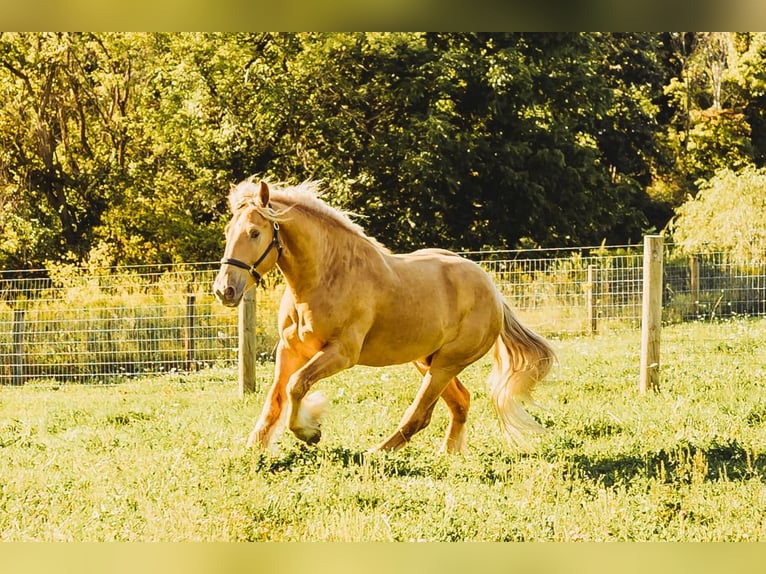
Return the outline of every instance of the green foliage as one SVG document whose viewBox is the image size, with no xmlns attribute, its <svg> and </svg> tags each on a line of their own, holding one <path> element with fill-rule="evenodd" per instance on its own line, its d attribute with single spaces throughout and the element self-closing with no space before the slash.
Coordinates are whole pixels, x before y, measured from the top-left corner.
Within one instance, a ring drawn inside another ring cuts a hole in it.
<svg viewBox="0 0 766 574">
<path fill-rule="evenodd" d="M 710 179 L 717 171 L 724 168 L 739 169 L 755 161 L 762 162 L 764 149 L 763 129 L 758 113 L 760 93 L 757 68 L 762 62 L 763 34 L 707 33 L 674 33 L 669 35 L 670 60 L 677 65 L 678 71 L 664 86 L 670 117 L 665 130 L 658 139 L 665 151 L 664 156 L 668 164 L 657 170 L 650 191 L 652 197 L 663 198 L 675 207 L 698 192 L 698 182 Z"/>
<path fill-rule="evenodd" d="M 165 263 L 219 258 L 228 185 L 254 173 L 292 182 L 310 178 L 325 180 L 330 201 L 363 215 L 370 233 L 397 251 L 428 245 L 465 249 L 636 242 L 646 230 L 663 228 L 677 206 L 720 168 L 762 164 L 766 155 L 766 118 L 763 114 L 765 35 L 754 33 L 0 33 L 0 264 L 9 267 L 40 267 L 46 260 L 83 262 L 95 256 L 108 263 Z"/>
<path fill-rule="evenodd" d="M 198 258 L 205 250 L 212 251 L 208 229 L 219 217 L 215 200 L 211 206 L 209 189 L 226 181 L 206 164 L 196 175 L 199 163 L 188 158 L 200 155 L 200 142 L 210 140 L 211 129 L 201 135 L 188 133 L 198 107 L 193 106 L 200 89 L 191 82 L 174 82 L 188 72 L 169 57 L 165 36 L 144 34 L 57 34 L 3 34 L 0 38 L 0 92 L 3 96 L 0 111 L 0 206 L 48 233 L 19 229 L 10 216 L 2 224 L 26 240 L 26 253 L 7 242 L 1 246 L 0 262 L 14 267 L 39 266 L 45 259 L 82 261 L 91 249 L 99 249 L 103 255 L 122 263 L 175 261 Z M 156 89 L 168 67 L 175 73 L 172 95 Z"/>
<path fill-rule="evenodd" d="M 740 262 L 763 262 L 766 257 L 766 169 L 749 166 L 739 171 L 724 169 L 717 172 L 713 178 L 703 184 L 697 196 L 690 199 L 678 209 L 678 215 L 673 225 L 673 240 L 689 253 L 709 253 L 713 251 L 729 251 Z"/>
</svg>

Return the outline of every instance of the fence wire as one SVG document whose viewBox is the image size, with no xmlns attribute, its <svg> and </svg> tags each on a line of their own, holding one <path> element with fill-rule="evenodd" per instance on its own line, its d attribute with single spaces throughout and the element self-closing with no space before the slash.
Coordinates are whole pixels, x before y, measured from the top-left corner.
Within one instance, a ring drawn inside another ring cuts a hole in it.
<svg viewBox="0 0 766 574">
<path fill-rule="evenodd" d="M 477 262 L 492 275 L 501 291 L 518 313 L 529 325 L 546 334 L 601 332 L 639 328 L 642 310 L 643 272 L 643 245 L 582 248 L 562 250 L 535 250 L 467 252 L 463 255 Z M 739 261 L 722 252 L 691 255 L 682 254 L 670 244 L 665 246 L 663 273 L 663 319 L 664 323 L 766 315 L 766 255 L 759 261 Z"/>
<path fill-rule="evenodd" d="M 633 328 L 639 326 L 641 315 L 642 271 L 642 246 L 619 246 L 607 248 L 585 248 L 565 250 L 533 250 L 465 252 L 464 256 L 479 263 L 494 279 L 498 287 L 523 321 L 542 333 L 574 333 Z"/>
<path fill-rule="evenodd" d="M 233 366 L 237 363 L 238 317 L 236 310 L 226 308 L 214 299 L 211 288 L 219 263 L 202 263 L 185 265 L 125 267 L 105 269 L 58 268 L 54 270 L 0 271 L 0 384 L 22 384 L 34 379 L 103 383 L 149 374 L 198 370 L 213 366 Z M 545 335 L 570 335 L 631 330 L 640 328 L 643 273 L 642 245 L 554 250 L 490 251 L 462 253 L 485 268 L 523 321 Z M 723 253 L 689 256 L 678 254 L 667 245 L 664 260 L 663 321 L 667 323 L 766 314 L 766 265 L 761 262 L 736 262 Z M 271 274 L 265 289 L 257 291 L 256 348 L 261 357 L 271 356 L 277 341 L 276 314 L 282 287 L 278 274 Z"/>
<path fill-rule="evenodd" d="M 35 379 L 45 379 L 97 383 L 113 382 L 117 379 L 155 373 L 198 370 L 214 365 L 231 365 L 237 362 L 237 313 L 220 305 L 212 296 L 211 287 L 217 268 L 216 264 L 186 265 L 119 268 L 104 270 L 13 271 L 0 273 L 0 383 L 18 384 Z"/>
</svg>

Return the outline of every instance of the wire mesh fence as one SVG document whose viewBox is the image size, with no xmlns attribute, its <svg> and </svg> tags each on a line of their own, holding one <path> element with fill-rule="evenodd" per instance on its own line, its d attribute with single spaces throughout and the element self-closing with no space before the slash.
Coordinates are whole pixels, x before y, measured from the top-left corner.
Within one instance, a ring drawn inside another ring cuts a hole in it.
<svg viewBox="0 0 766 574">
<path fill-rule="evenodd" d="M 119 268 L 90 271 L 63 267 L 52 271 L 5 271 L 0 276 L 0 383 L 20 384 L 31 379 L 52 379 L 99 383 L 151 373 L 198 370 L 208 366 L 234 364 L 237 356 L 237 313 L 215 302 L 210 289 L 217 267 L 210 264 Z"/>
<path fill-rule="evenodd" d="M 492 275 L 500 290 L 518 313 L 529 325 L 546 334 L 574 334 L 639 328 L 641 319 L 643 282 L 643 245 L 544 250 L 496 251 L 467 252 L 463 255 L 477 262 Z M 766 255 L 759 261 L 739 261 L 725 253 L 686 255 L 671 244 L 665 246 L 663 277 L 663 322 L 670 323 L 693 320 L 709 320 L 738 316 L 762 316 L 766 314 Z"/>
<path fill-rule="evenodd" d="M 666 321 L 671 322 L 693 319 L 711 319 L 731 317 L 764 316 L 766 312 L 766 255 L 760 260 L 743 261 L 732 258 L 729 254 L 719 252 L 710 254 L 686 256 L 673 254 L 672 250 L 665 268 L 665 288 L 663 314 Z"/>
<path fill-rule="evenodd" d="M 213 366 L 233 366 L 237 363 L 238 312 L 215 301 L 211 288 L 218 266 L 217 262 L 184 265 L 83 269 L 69 267 L 34 271 L 0 271 L 0 384 L 18 384 L 37 379 L 102 383 L 148 374 L 197 370 Z M 625 331 L 640 328 L 643 274 L 642 245 L 554 250 L 488 251 L 462 253 L 486 269 L 521 319 L 546 336 Z M 738 262 L 722 253 L 686 257 L 667 245 L 664 259 L 663 322 L 675 322 L 766 314 L 766 265 L 762 262 Z M 256 349 L 262 359 L 271 356 L 278 340 L 276 317 L 282 287 L 279 274 L 271 274 L 256 296 Z"/>
<path fill-rule="evenodd" d="M 525 322 L 542 333 L 578 333 L 639 327 L 641 313 L 642 271 L 642 246 L 625 246 L 567 249 L 465 252 L 464 256 L 479 263 L 494 279 L 498 287 L 511 305 Z"/>
</svg>

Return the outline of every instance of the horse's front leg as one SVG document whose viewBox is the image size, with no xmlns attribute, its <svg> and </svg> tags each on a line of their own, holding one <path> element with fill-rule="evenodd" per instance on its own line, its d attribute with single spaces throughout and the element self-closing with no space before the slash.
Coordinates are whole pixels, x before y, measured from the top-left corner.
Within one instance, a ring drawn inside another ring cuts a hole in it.
<svg viewBox="0 0 766 574">
<path fill-rule="evenodd" d="M 321 379 L 328 377 L 355 364 L 355 358 L 338 344 L 332 342 L 327 344 L 319 351 L 301 368 L 291 376 L 287 386 L 288 412 L 288 424 L 291 431 L 300 439 L 309 444 L 315 444 L 321 437 L 320 422 L 327 401 L 318 393 L 306 396 L 312 385 Z"/>
<path fill-rule="evenodd" d="M 247 446 L 257 448 L 261 450 L 270 449 L 278 439 L 281 432 L 280 423 L 283 414 L 286 401 L 286 387 L 291 376 L 306 363 L 307 359 L 290 351 L 281 340 L 277 347 L 274 378 L 273 383 L 267 394 L 265 402 L 260 415 L 253 430 L 249 435 Z"/>
</svg>

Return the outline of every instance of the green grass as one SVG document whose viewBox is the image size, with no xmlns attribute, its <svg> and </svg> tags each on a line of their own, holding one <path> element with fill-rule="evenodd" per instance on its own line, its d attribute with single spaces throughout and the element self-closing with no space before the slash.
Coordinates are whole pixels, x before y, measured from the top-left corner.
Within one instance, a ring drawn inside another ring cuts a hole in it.
<svg viewBox="0 0 766 574">
<path fill-rule="evenodd" d="M 170 375 L 109 386 L 39 384 L 0 388 L 0 540 L 228 540 L 570 541 L 575 540 L 766 540 L 766 360 L 764 320 L 739 320 L 724 323 L 676 325 L 663 330 L 660 392 L 641 397 L 638 391 L 638 332 L 557 340 L 560 363 L 535 395 L 541 407 L 531 410 L 550 431 L 529 454 L 506 448 L 483 387 L 490 365 L 486 359 L 469 368 L 462 377 L 473 396 L 468 435 L 469 455 L 460 458 L 436 454 L 446 423 L 446 409 L 439 405 L 432 424 L 399 453 L 368 456 L 364 452 L 393 430 L 419 384 L 414 369 L 408 366 L 379 369 L 357 367 L 318 384 L 332 401 L 319 447 L 306 447 L 287 432 L 274 455 L 252 454 L 243 445 L 260 407 L 273 365 L 265 364 L 259 371 L 260 392 L 244 400 L 237 398 L 235 371 L 212 369 L 189 375 Z"/>
</svg>

